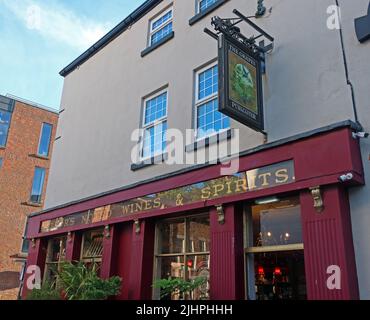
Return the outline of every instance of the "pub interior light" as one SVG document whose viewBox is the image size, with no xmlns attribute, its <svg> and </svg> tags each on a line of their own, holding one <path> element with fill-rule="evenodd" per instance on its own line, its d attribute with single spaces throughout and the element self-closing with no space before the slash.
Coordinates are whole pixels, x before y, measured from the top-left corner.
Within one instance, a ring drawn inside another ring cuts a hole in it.
<svg viewBox="0 0 370 320">
<path fill-rule="evenodd" d="M 255 200 L 255 204 L 257 205 L 261 205 L 275 203 L 280 201 L 281 200 L 277 197 L 270 197 L 266 198 L 263 198 Z"/>
</svg>

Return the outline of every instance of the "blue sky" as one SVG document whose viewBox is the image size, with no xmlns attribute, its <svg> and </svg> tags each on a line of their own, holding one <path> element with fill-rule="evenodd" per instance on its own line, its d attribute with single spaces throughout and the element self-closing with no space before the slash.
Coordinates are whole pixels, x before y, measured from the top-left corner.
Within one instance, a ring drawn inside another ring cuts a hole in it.
<svg viewBox="0 0 370 320">
<path fill-rule="evenodd" d="M 59 110 L 63 79 L 58 72 L 72 61 L 141 4 L 145 0 L 57 0 L 0 0 L 0 95 L 9 93 Z"/>
</svg>

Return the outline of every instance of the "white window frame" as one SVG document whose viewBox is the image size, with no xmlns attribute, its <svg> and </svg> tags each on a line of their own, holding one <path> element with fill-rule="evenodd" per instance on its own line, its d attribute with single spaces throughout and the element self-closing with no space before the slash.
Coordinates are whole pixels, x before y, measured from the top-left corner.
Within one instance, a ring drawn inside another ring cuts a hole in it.
<svg viewBox="0 0 370 320">
<path fill-rule="evenodd" d="M 156 154 L 155 151 L 152 156 L 143 157 L 144 146 L 145 138 L 145 132 L 149 129 L 165 122 L 168 124 L 168 104 L 169 96 L 168 87 L 164 89 L 148 96 L 143 100 L 142 124 L 142 133 L 140 149 L 140 159 L 141 161 L 145 161 L 164 154 L 164 153 L 163 149 L 162 152 Z M 166 93 L 167 96 L 166 101 L 166 115 L 154 121 L 147 124 L 145 123 L 146 113 L 146 108 L 147 102 L 156 98 L 160 96 L 165 93 Z"/>
<path fill-rule="evenodd" d="M 170 7 L 154 17 L 150 20 L 150 26 L 148 43 L 149 48 L 152 44 L 153 46 L 152 40 L 152 36 L 159 31 L 165 27 L 172 22 L 173 22 L 174 13 L 173 10 L 173 6 L 171 5 Z M 168 13 L 170 13 L 168 12 L 172 11 L 172 15 L 171 19 L 170 19 L 163 24 L 162 24 L 154 29 L 153 28 L 153 24 L 156 22 Z"/>
<path fill-rule="evenodd" d="M 196 142 L 198 142 L 206 139 L 211 138 L 229 130 L 230 130 L 230 128 L 226 129 L 223 129 L 217 132 L 215 132 L 211 134 L 205 135 L 200 137 L 198 133 L 198 108 L 201 106 L 218 98 L 219 91 L 216 92 L 209 96 L 199 99 L 199 79 L 200 74 L 218 65 L 218 61 L 215 61 L 202 68 L 195 71 L 195 105 L 194 118 L 195 138 Z"/>
<path fill-rule="evenodd" d="M 201 13 L 202 12 L 201 9 L 201 1 L 204 1 L 202 0 L 196 0 L 197 2 L 196 6 L 197 8 L 197 13 Z M 212 4 L 212 5 L 217 2 L 217 0 Z M 208 7 L 204 10 L 206 10 L 210 7 Z"/>
</svg>

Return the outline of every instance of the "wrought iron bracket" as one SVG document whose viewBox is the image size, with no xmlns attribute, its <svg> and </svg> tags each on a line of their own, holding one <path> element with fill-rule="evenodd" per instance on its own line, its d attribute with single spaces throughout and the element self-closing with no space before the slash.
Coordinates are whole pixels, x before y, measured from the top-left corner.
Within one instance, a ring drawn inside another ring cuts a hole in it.
<svg viewBox="0 0 370 320">
<path fill-rule="evenodd" d="M 314 207 L 318 213 L 322 213 L 324 209 L 324 204 L 321 192 L 320 186 L 318 186 L 310 188 L 310 191 L 314 201 Z"/>
<path fill-rule="evenodd" d="M 206 28 L 203 31 L 216 40 L 219 40 L 219 35 L 222 34 L 234 39 L 248 50 L 256 55 L 259 55 L 262 62 L 262 70 L 265 74 L 265 59 L 266 53 L 271 52 L 274 47 L 274 38 L 249 19 L 253 18 L 257 18 L 259 16 L 246 16 L 239 12 L 238 10 L 234 9 L 233 12 L 236 16 L 235 18 L 221 18 L 217 16 L 212 18 L 211 23 L 216 33 Z M 248 37 L 242 34 L 240 29 L 237 25 L 244 21 L 251 27 L 258 32 L 257 36 Z M 269 45 L 265 45 L 265 40 L 271 41 Z M 257 39 L 261 39 L 261 41 L 257 44 Z"/>
</svg>

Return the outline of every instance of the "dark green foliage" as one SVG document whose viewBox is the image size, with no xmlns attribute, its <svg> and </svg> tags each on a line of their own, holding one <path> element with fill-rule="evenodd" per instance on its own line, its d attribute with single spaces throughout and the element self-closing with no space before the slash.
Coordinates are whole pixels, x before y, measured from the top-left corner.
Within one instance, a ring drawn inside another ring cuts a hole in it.
<svg viewBox="0 0 370 320">
<path fill-rule="evenodd" d="M 192 292 L 197 289 L 204 285 L 208 280 L 204 277 L 199 277 L 195 279 L 190 281 L 179 278 L 169 279 L 161 279 L 156 281 L 153 285 L 154 288 L 159 288 L 161 291 L 161 299 L 171 297 L 172 294 L 179 295 L 180 299 L 186 299 L 190 297 Z"/>
<path fill-rule="evenodd" d="M 104 300 L 110 297 L 119 294 L 121 286 L 121 278 L 115 277 L 105 280 L 98 277 L 97 269 L 97 265 L 93 264 L 91 267 L 87 267 L 84 263 L 80 262 L 75 264 L 65 262 L 62 266 L 61 271 L 58 276 L 59 278 L 60 285 L 64 292 L 67 300 Z"/>
<path fill-rule="evenodd" d="M 43 301 L 50 300 L 61 300 L 61 293 L 57 290 L 55 289 L 53 285 L 47 282 L 42 285 L 41 289 L 35 289 L 30 292 L 27 297 L 26 300 L 45 300 Z"/>
<path fill-rule="evenodd" d="M 57 285 L 46 283 L 42 286 L 41 290 L 36 290 L 36 289 L 29 293 L 27 300 L 61 300 L 63 298 L 67 300 L 105 300 L 112 296 L 118 295 L 121 287 L 121 278 L 115 277 L 105 280 L 99 278 L 97 264 L 93 263 L 90 267 L 81 262 L 73 263 L 69 262 L 65 262 L 60 265 L 60 270 L 57 274 L 56 281 Z"/>
</svg>

